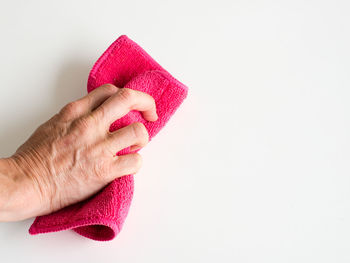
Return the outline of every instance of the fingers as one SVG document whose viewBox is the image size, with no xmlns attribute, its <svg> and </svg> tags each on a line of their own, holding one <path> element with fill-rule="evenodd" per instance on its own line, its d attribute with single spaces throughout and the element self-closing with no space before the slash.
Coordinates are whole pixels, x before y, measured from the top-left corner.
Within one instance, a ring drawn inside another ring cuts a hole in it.
<svg viewBox="0 0 350 263">
<path fill-rule="evenodd" d="M 121 155 L 123 156 L 118 156 L 113 162 L 111 167 L 112 171 L 107 179 L 108 183 L 116 178 L 123 176 L 137 173 L 141 167 L 142 163 L 142 159 L 140 155 L 137 153 L 130 153 L 132 154 Z"/>
<path fill-rule="evenodd" d="M 142 112 L 144 118 L 149 121 L 156 121 L 158 117 L 156 111 L 156 107 L 154 99 L 149 95 L 145 93 L 138 91 L 126 88 L 120 88 L 117 92 L 102 103 L 91 115 L 100 122 L 104 125 L 104 127 L 108 128 L 112 122 L 122 117 L 132 110 L 137 110 Z"/>
<path fill-rule="evenodd" d="M 103 143 L 102 147 L 106 147 L 111 150 L 112 154 L 116 153 L 125 148 L 132 146 L 131 150 L 136 150 L 134 149 L 144 147 L 148 143 L 149 139 L 149 135 L 147 130 L 143 124 L 138 122 L 136 122 L 131 124 L 112 133 L 108 133 L 107 138 Z"/>
<path fill-rule="evenodd" d="M 112 84 L 105 84 L 97 88 L 92 91 L 85 96 L 78 100 L 68 103 L 60 112 L 61 117 L 65 120 L 73 120 L 83 116 L 88 113 L 92 111 L 96 108 L 112 95 L 116 93 L 120 89 Z"/>
<path fill-rule="evenodd" d="M 88 106 L 90 111 L 92 111 L 102 104 L 107 99 L 118 91 L 120 88 L 117 87 L 111 84 L 105 84 L 93 90 L 84 97 Z"/>
</svg>

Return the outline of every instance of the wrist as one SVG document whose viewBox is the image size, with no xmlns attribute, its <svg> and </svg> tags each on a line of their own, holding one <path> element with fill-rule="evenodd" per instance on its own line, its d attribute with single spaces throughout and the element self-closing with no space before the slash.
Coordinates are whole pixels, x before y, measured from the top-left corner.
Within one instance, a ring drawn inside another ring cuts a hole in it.
<svg viewBox="0 0 350 263">
<path fill-rule="evenodd" d="M 14 160 L 10 157 L 11 158 L 0 158 L 0 221 L 15 221 L 25 219 L 25 208 L 26 204 L 24 202 L 26 199 L 25 195 L 27 187 L 25 181 L 25 176 L 22 175 L 18 166 Z"/>
<path fill-rule="evenodd" d="M 16 174 L 15 169 L 13 169 L 10 159 L 11 158 L 1 158 L 0 161 L 0 221 L 11 221 L 13 206 L 13 193 L 15 192 L 16 184 L 16 178 L 17 178 Z"/>
</svg>

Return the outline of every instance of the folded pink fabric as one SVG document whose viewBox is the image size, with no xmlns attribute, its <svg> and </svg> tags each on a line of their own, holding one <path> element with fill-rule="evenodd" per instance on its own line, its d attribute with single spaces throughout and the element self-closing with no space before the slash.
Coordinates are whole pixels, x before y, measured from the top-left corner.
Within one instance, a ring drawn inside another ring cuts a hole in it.
<svg viewBox="0 0 350 263">
<path fill-rule="evenodd" d="M 145 121 L 139 111 L 131 111 L 127 115 L 111 124 L 110 131 L 114 131 L 136 121 L 143 123 L 149 132 L 150 139 L 155 136 L 166 123 L 187 96 L 187 87 L 174 78 L 153 59 L 139 46 L 123 34 L 102 54 L 93 67 L 88 78 L 88 92 L 106 83 L 111 83 L 117 86 L 143 91 L 154 97 L 156 103 L 158 118 L 156 122 Z M 70 206 L 48 215 L 37 217 L 29 230 L 30 235 L 72 229 L 81 235 L 95 240 L 104 241 L 113 239 L 120 231 L 128 213 L 133 194 L 133 175 L 128 175 L 115 180 L 97 194 L 86 200 Z M 119 155 L 129 153 L 129 147 L 117 153 Z"/>
</svg>

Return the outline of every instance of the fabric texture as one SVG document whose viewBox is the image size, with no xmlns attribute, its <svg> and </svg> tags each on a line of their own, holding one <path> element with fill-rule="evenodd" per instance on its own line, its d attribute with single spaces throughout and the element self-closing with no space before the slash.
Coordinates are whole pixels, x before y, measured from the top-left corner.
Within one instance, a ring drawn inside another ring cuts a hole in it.
<svg viewBox="0 0 350 263">
<path fill-rule="evenodd" d="M 147 122 L 138 111 L 131 111 L 125 116 L 111 124 L 110 131 L 114 131 L 135 122 L 142 122 L 148 131 L 150 140 L 159 132 L 187 96 L 187 87 L 173 77 L 152 58 L 138 45 L 123 34 L 104 52 L 94 65 L 89 75 L 87 87 L 88 92 L 106 83 L 110 83 L 120 87 L 124 87 L 149 93 L 155 100 L 157 109 L 158 120 L 154 122 Z M 37 217 L 29 229 L 29 233 L 33 235 L 43 233 L 72 229 L 81 235 L 94 240 L 105 241 L 113 239 L 120 231 L 127 216 L 132 199 L 134 187 L 133 175 L 127 175 L 113 181 L 98 193 L 87 200 L 67 207 L 48 215 Z M 121 155 L 129 153 L 129 147 L 116 154 Z"/>
</svg>

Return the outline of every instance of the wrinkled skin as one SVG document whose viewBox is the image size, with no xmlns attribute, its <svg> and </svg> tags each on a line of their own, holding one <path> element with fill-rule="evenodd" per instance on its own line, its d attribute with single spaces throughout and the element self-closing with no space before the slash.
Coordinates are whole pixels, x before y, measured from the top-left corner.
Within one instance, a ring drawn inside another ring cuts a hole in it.
<svg viewBox="0 0 350 263">
<path fill-rule="evenodd" d="M 0 160 L 0 173 L 3 184 L 8 190 L 0 190 L 7 199 L 0 203 L 0 220 L 5 221 L 19 220 L 49 213 L 87 198 L 98 191 L 111 181 L 121 176 L 136 173 L 141 167 L 141 156 L 137 153 L 132 153 L 122 156 L 115 157 L 115 153 L 131 145 L 131 150 L 135 150 L 146 145 L 148 141 L 148 133 L 143 124 L 135 123 L 111 133 L 108 128 L 112 122 L 120 118 L 132 110 L 140 110 L 147 121 L 155 121 L 157 117 L 155 103 L 152 97 L 147 94 L 129 89 L 120 89 L 108 83 L 94 90 L 84 97 L 68 104 L 58 113 L 39 127 L 25 143 L 19 147 L 12 157 Z"/>
</svg>

